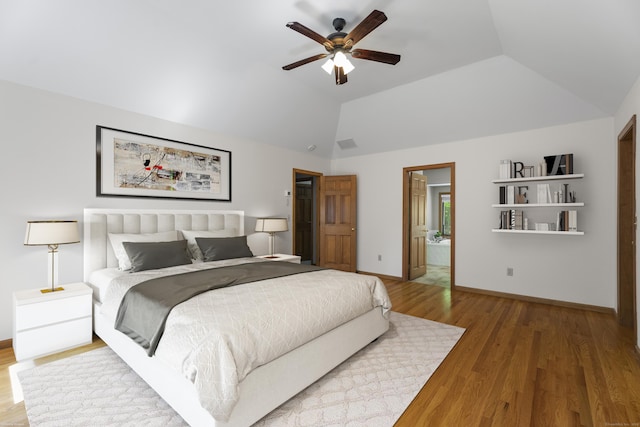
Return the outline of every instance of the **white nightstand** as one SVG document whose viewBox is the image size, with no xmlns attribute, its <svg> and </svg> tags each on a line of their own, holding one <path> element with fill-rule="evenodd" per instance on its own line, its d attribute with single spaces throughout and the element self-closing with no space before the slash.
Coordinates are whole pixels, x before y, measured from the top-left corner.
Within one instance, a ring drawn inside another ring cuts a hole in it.
<svg viewBox="0 0 640 427">
<path fill-rule="evenodd" d="M 257 256 L 257 258 L 270 259 L 268 260 L 277 261 L 282 261 L 300 264 L 301 262 L 301 257 L 296 255 L 285 254 L 281 254 L 277 253 L 279 254 L 274 254 L 274 258 L 270 258 L 270 256 L 268 255 Z"/>
<path fill-rule="evenodd" d="M 16 360 L 31 359 L 75 347 L 87 344 L 92 342 L 92 291 L 90 287 L 83 283 L 62 284 L 64 290 L 50 293 L 41 293 L 39 289 L 13 292 L 13 313 L 14 317 L 13 344 Z"/>
</svg>

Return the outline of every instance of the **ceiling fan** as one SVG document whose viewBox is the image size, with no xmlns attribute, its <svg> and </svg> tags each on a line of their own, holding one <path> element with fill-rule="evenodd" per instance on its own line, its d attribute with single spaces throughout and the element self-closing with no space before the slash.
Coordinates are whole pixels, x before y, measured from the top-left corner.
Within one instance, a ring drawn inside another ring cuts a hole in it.
<svg viewBox="0 0 640 427">
<path fill-rule="evenodd" d="M 352 49 L 354 45 L 388 19 L 382 11 L 374 10 L 348 34 L 341 31 L 347 22 L 342 18 L 334 18 L 333 25 L 335 32 L 325 37 L 297 22 L 290 22 L 285 25 L 324 46 L 327 52 L 303 59 L 282 67 L 286 71 L 326 57 L 330 57 L 321 68 L 330 74 L 334 70 L 336 85 L 347 83 L 347 74 L 355 68 L 346 56 L 350 54 L 352 58 L 369 60 L 394 65 L 400 61 L 400 55 L 377 51 L 362 49 Z"/>
</svg>

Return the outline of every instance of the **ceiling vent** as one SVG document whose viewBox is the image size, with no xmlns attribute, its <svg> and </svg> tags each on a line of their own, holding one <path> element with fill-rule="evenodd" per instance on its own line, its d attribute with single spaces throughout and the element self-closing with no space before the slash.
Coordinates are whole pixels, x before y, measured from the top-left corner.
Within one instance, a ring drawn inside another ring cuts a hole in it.
<svg viewBox="0 0 640 427">
<path fill-rule="evenodd" d="M 357 146 L 354 140 L 350 138 L 351 139 L 348 139 L 337 141 L 337 143 L 342 150 L 357 148 Z"/>
</svg>

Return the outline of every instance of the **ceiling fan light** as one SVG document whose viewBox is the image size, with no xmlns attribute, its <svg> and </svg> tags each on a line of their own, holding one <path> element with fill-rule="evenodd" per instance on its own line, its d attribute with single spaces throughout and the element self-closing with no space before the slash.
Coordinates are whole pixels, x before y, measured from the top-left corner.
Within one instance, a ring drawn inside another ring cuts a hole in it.
<svg viewBox="0 0 640 427">
<path fill-rule="evenodd" d="M 329 74 L 331 74 L 333 72 L 334 64 L 333 60 L 329 58 L 322 66 L 322 69 L 328 73 Z"/>
<path fill-rule="evenodd" d="M 352 71 L 355 67 L 354 66 L 349 60 L 345 58 L 345 60 L 342 66 L 343 70 L 345 75 Z"/>
<path fill-rule="evenodd" d="M 343 67 L 346 61 L 347 63 L 348 61 L 345 54 L 341 51 L 339 50 L 335 53 L 334 58 L 334 62 L 335 66 L 339 67 Z"/>
</svg>

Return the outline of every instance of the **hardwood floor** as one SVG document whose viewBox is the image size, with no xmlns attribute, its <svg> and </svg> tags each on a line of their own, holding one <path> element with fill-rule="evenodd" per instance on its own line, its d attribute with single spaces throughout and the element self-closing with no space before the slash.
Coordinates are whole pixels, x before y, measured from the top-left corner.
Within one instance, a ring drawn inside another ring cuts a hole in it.
<svg viewBox="0 0 640 427">
<path fill-rule="evenodd" d="M 459 342 L 397 422 L 397 427 L 439 426 L 640 426 L 640 357 L 635 349 L 631 330 L 619 327 L 613 315 L 457 291 L 453 293 L 441 287 L 409 282 L 385 280 L 395 311 L 463 327 L 467 330 Z M 13 404 L 8 368 L 16 364 L 12 349 L 1 349 L 0 354 L 0 425 L 28 425 L 23 403 Z M 61 358 L 104 345 L 97 339 L 92 345 L 38 360 L 38 364 Z"/>
<path fill-rule="evenodd" d="M 613 315 L 475 294 L 459 291 L 454 292 L 415 283 L 386 281 L 387 287 L 396 311 L 467 328 L 465 334 L 398 421 L 396 426 L 634 426 L 640 426 L 640 358 L 635 350 L 632 330 L 619 327 Z"/>
</svg>

